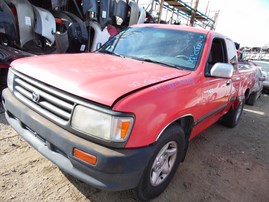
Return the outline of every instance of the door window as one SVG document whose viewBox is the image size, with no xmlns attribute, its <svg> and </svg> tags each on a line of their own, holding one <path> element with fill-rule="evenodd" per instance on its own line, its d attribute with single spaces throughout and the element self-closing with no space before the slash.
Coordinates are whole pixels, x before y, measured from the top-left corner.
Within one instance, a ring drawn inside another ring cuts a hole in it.
<svg viewBox="0 0 269 202">
<path fill-rule="evenodd" d="M 212 67 L 214 64 L 219 62 L 222 63 L 227 63 L 227 56 L 225 43 L 224 39 L 216 38 L 214 38 L 212 44 L 208 59 L 207 64 L 205 70 L 206 70 L 205 74 L 206 76 L 210 76 L 210 71 Z"/>
<path fill-rule="evenodd" d="M 228 39 L 227 42 L 228 55 L 229 63 L 233 65 L 234 71 L 236 70 L 237 66 L 237 55 L 236 48 L 234 42 L 232 42 L 232 41 Z"/>
</svg>

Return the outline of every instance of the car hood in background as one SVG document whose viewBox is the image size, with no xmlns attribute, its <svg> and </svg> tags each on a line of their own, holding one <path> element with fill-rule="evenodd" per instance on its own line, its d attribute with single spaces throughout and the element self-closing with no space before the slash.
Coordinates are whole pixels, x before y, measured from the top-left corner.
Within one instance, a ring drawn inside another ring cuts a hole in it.
<svg viewBox="0 0 269 202">
<path fill-rule="evenodd" d="M 22 51 L 11 47 L 5 46 L 0 45 L 0 60 L 8 64 L 12 62 L 13 60 L 24 57 L 32 56 L 34 55 L 27 52 Z"/>
</svg>

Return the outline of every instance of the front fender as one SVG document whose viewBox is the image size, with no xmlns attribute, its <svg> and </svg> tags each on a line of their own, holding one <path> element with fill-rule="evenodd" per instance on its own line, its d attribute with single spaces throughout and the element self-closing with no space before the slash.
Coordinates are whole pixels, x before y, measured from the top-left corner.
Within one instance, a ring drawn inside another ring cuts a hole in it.
<svg viewBox="0 0 269 202">
<path fill-rule="evenodd" d="M 197 116 L 199 113 L 199 92 L 198 93 L 200 87 L 195 82 L 184 83 L 188 78 L 183 76 L 166 82 L 149 87 L 133 93 L 121 99 L 114 105 L 113 110 L 118 111 L 127 112 L 135 114 L 135 123 L 130 137 L 126 145 L 127 148 L 140 147 L 146 146 L 154 143 L 165 128 L 174 121 L 189 114 L 193 117 Z"/>
</svg>

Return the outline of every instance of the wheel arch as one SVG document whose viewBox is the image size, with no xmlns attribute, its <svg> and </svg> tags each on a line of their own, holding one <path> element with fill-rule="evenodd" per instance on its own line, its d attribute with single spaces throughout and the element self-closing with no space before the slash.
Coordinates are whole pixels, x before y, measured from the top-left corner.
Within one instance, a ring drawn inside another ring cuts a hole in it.
<svg viewBox="0 0 269 202">
<path fill-rule="evenodd" d="M 175 124 L 176 124 L 182 127 L 183 131 L 184 131 L 185 137 L 189 138 L 194 124 L 194 119 L 192 115 L 190 114 L 186 114 L 188 115 L 181 116 L 168 123 L 162 130 L 157 137 L 155 141 L 159 141 L 158 140 L 163 133 L 163 131 L 164 131 L 169 127 Z"/>
<path fill-rule="evenodd" d="M 193 126 L 194 126 L 194 118 L 192 114 L 187 114 L 183 116 L 181 116 L 175 119 L 166 125 L 162 130 L 157 137 L 155 141 L 157 142 L 158 140 L 166 129 L 173 126 L 174 125 L 180 126 L 184 132 L 185 136 L 185 144 L 184 153 L 183 157 L 181 161 L 184 161 L 188 147 L 189 143 L 189 138 L 191 134 Z"/>
</svg>

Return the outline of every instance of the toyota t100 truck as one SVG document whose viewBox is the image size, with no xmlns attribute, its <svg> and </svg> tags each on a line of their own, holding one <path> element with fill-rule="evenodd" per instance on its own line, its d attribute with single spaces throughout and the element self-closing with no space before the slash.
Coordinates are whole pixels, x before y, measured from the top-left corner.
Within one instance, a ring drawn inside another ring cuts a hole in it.
<svg viewBox="0 0 269 202">
<path fill-rule="evenodd" d="M 249 82 L 251 74 L 246 75 L 238 71 L 237 55 L 234 42 L 228 38 L 213 31 L 181 26 L 157 24 L 145 24 L 130 27 L 113 37 L 96 52 L 90 53 L 37 56 L 15 60 L 11 65 L 8 75 L 8 88 L 3 91 L 2 98 L 6 118 L 12 127 L 29 143 L 38 151 L 54 163 L 65 172 L 97 188 L 116 191 L 120 190 L 133 189 L 139 200 L 149 200 L 161 194 L 168 185 L 174 175 L 179 164 L 184 160 L 190 141 L 202 131 L 218 121 L 229 127 L 234 127 L 238 124 L 246 98 L 250 95 Z"/>
</svg>

